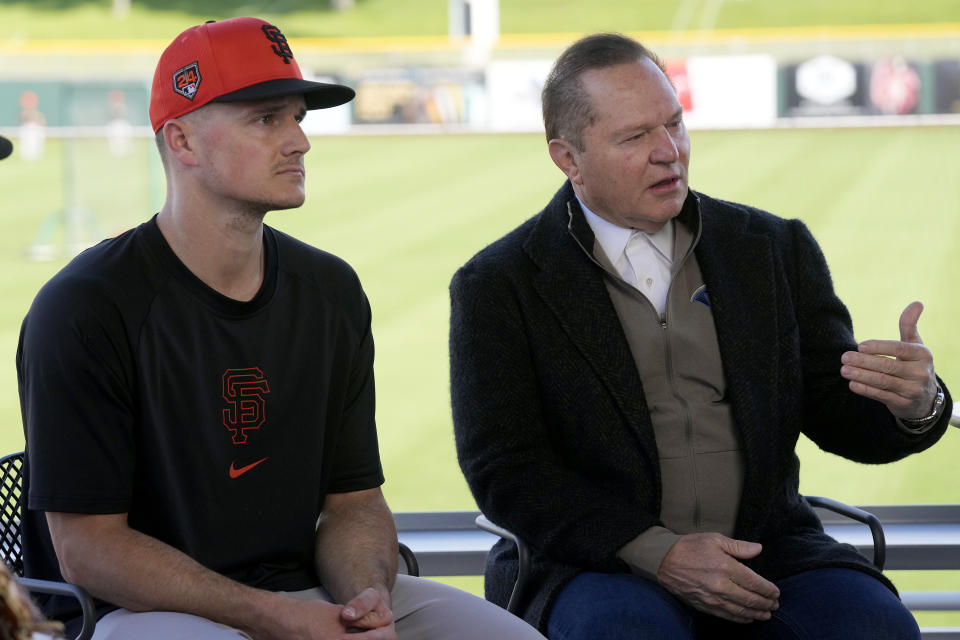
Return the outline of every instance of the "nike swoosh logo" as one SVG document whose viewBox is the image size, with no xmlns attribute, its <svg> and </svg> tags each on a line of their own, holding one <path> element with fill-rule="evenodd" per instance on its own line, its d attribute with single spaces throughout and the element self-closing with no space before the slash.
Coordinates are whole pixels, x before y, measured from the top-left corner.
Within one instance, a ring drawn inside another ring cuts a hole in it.
<svg viewBox="0 0 960 640">
<path fill-rule="evenodd" d="M 269 458 L 265 457 L 257 461 L 239 468 L 235 468 L 234 464 L 232 461 L 229 470 L 229 476 L 231 479 L 235 479 L 246 473 Z"/>
</svg>

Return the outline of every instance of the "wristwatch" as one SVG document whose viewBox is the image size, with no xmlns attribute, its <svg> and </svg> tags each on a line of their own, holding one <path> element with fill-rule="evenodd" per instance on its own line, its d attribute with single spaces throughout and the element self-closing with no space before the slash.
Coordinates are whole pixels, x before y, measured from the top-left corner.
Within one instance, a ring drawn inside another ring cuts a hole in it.
<svg viewBox="0 0 960 640">
<path fill-rule="evenodd" d="M 928 426 L 937 420 L 942 410 L 945 399 L 943 389 L 938 383 L 937 390 L 931 414 L 925 417 L 916 419 L 900 419 L 904 424 L 912 428 L 920 428 Z"/>
</svg>

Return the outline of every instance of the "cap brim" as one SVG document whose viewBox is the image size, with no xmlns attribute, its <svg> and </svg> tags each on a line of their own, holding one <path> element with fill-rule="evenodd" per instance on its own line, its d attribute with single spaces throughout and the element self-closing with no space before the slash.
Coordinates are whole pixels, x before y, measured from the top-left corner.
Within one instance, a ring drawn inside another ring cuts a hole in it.
<svg viewBox="0 0 960 640">
<path fill-rule="evenodd" d="M 355 90 L 342 85 L 310 81 L 294 78 L 281 78 L 256 84 L 215 98 L 210 102 L 226 102 L 249 101 L 282 96 L 300 94 L 304 96 L 308 110 L 328 108 L 337 106 L 347 103 L 355 97 Z"/>
</svg>

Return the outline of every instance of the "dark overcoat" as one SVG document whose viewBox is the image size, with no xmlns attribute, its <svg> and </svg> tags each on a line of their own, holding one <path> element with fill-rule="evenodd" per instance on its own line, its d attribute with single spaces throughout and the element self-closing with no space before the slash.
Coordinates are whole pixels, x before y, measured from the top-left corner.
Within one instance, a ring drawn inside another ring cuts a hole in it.
<svg viewBox="0 0 960 640">
<path fill-rule="evenodd" d="M 594 238 L 567 182 L 543 211 L 477 254 L 456 273 L 451 284 L 451 392 L 457 451 L 461 467 L 480 509 L 494 521 L 514 531 L 533 547 L 533 570 L 522 616 L 543 632 L 552 603 L 565 584 L 581 571 L 627 572 L 616 551 L 659 520 L 661 488 L 656 443 L 638 371 L 604 283 L 604 271 L 587 255 Z M 834 292 L 826 262 L 814 239 L 801 221 L 781 219 L 766 212 L 691 192 L 680 218 L 696 226 L 698 206 L 703 232 L 695 252 L 708 290 L 732 412 L 745 457 L 744 486 L 734 537 L 763 544 L 763 553 L 746 564 L 769 580 L 824 566 L 847 567 L 871 573 L 893 588 L 856 550 L 825 535 L 814 512 L 798 493 L 799 465 L 794 449 L 801 432 L 825 450 L 865 463 L 889 462 L 929 447 L 943 434 L 949 422 L 950 406 L 936 426 L 922 434 L 907 433 L 882 404 L 853 394 L 839 374 L 841 353 L 856 349 L 849 314 Z M 512 545 L 500 541 L 487 559 L 486 592 L 488 599 L 505 607 L 516 574 L 517 560 Z"/>
</svg>

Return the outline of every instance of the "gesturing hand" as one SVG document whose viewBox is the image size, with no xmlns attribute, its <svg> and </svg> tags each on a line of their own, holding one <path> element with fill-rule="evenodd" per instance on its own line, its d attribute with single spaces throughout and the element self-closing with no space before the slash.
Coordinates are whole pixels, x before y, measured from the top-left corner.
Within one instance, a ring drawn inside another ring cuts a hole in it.
<svg viewBox="0 0 960 640">
<path fill-rule="evenodd" d="M 912 302 L 902 313 L 899 320 L 900 340 L 869 340 L 859 343 L 857 352 L 845 352 L 841 358 L 840 376 L 850 381 L 848 386 L 854 393 L 880 401 L 887 406 L 893 415 L 903 419 L 915 419 L 924 417 L 931 412 L 936 395 L 937 386 L 931 351 L 923 344 L 917 329 L 918 320 L 923 310 L 922 302 Z"/>
<path fill-rule="evenodd" d="M 778 607 L 779 588 L 743 565 L 740 560 L 757 556 L 763 550 L 760 544 L 731 539 L 717 533 L 699 533 L 681 536 L 666 555 L 657 573 L 657 580 L 671 593 L 699 611 L 735 622 L 746 623 L 756 620 L 768 620 Z"/>
</svg>

